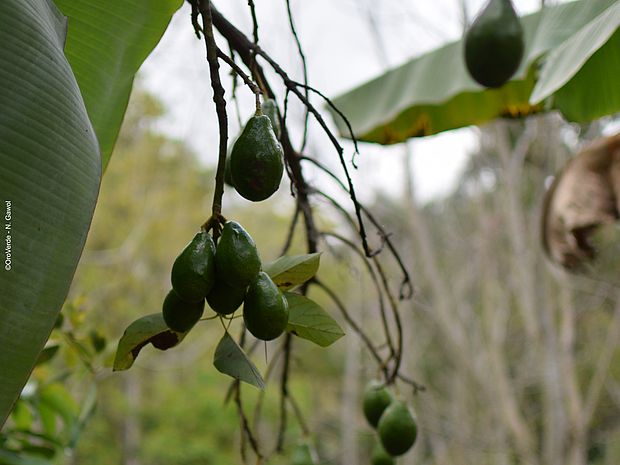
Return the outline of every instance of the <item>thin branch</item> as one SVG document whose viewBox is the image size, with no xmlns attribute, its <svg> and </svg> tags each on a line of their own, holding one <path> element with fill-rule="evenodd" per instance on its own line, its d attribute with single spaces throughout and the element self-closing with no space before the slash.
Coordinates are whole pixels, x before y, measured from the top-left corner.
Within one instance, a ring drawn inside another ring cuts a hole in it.
<svg viewBox="0 0 620 465">
<path fill-rule="evenodd" d="M 311 284 L 315 285 L 324 291 L 332 300 L 343 316 L 347 323 L 362 340 L 377 363 L 385 378 L 387 379 L 388 375 L 386 363 L 384 362 L 369 338 L 350 315 L 343 303 L 333 290 L 317 278 L 314 278 L 311 282 Z"/>
<path fill-rule="evenodd" d="M 219 64 L 217 54 L 218 49 L 215 40 L 213 32 L 212 13 L 210 0 L 199 0 L 199 11 L 202 18 L 204 40 L 206 47 L 207 59 L 209 66 L 212 89 L 213 89 L 213 100 L 215 104 L 219 128 L 219 154 L 216 175 L 216 183 L 212 207 L 212 218 L 219 218 L 222 211 L 222 200 L 224 189 L 224 180 L 228 133 L 228 129 L 226 109 L 226 102 L 224 98 L 224 89 L 221 83 L 219 72 Z M 217 239 L 220 230 L 216 228 L 214 231 L 214 238 Z"/>
<path fill-rule="evenodd" d="M 285 0 L 290 29 L 295 41 L 298 52 L 302 63 L 303 77 L 303 81 L 306 86 L 308 83 L 308 76 L 307 61 L 296 29 L 291 7 L 290 0 Z M 304 151 L 307 143 L 308 127 L 309 115 L 309 111 L 306 107 L 304 119 L 304 129 L 301 147 L 298 151 L 302 152 Z M 306 99 L 309 99 L 308 89 L 306 89 L 305 95 Z"/>
</svg>

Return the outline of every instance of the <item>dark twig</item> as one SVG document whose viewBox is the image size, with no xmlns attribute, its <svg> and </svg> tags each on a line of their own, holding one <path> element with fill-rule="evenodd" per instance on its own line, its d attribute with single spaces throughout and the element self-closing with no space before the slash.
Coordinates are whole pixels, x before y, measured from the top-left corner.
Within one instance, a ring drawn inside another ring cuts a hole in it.
<svg viewBox="0 0 620 465">
<path fill-rule="evenodd" d="M 295 231 L 298 221 L 300 214 L 300 208 L 299 204 L 296 204 L 296 208 L 290 226 L 289 225 L 287 236 L 283 247 L 279 256 L 286 255 L 290 248 L 293 240 Z"/>
<path fill-rule="evenodd" d="M 397 262 L 403 276 L 399 291 L 399 300 L 408 300 L 413 296 L 414 290 L 409 273 L 399 253 L 390 238 L 390 234 L 386 232 L 381 224 L 362 203 L 360 206 L 362 211 L 376 228 L 381 238 L 387 245 L 393 257 Z M 309 162 L 334 179 L 343 190 L 348 193 L 346 185 L 333 173 L 324 165 L 311 157 L 306 156 L 302 156 L 301 160 Z"/>
<path fill-rule="evenodd" d="M 242 403 L 241 396 L 240 382 L 236 380 L 235 393 L 235 402 L 237 406 L 238 413 L 240 417 L 242 425 L 243 431 L 245 435 L 250 443 L 252 449 L 258 458 L 261 459 L 263 456 L 260 451 L 259 445 L 257 440 L 254 435 L 249 425 L 249 422 L 245 414 Z"/>
<path fill-rule="evenodd" d="M 387 380 L 388 374 L 386 363 L 384 362 L 369 338 L 350 315 L 343 303 L 334 291 L 320 280 L 316 278 L 311 281 L 311 283 L 321 289 L 329 296 L 341 313 L 347 323 L 361 339 L 379 366 L 385 377 Z"/>
<path fill-rule="evenodd" d="M 251 90 L 255 94 L 256 104 L 256 111 L 260 110 L 260 100 L 261 90 L 243 70 L 236 64 L 232 58 L 225 54 L 222 50 L 218 48 L 217 51 L 217 56 L 230 66 L 236 75 L 240 76 L 244 82 Z"/>
<path fill-rule="evenodd" d="M 298 35 L 293 17 L 290 0 L 285 0 L 289 22 L 290 29 L 295 41 L 298 52 L 302 63 L 303 77 L 303 81 L 306 86 L 308 83 L 308 76 L 307 61 Z M 304 129 L 301 147 L 300 146 L 299 152 L 304 152 L 307 143 L 309 115 L 309 111 L 306 107 L 305 111 L 304 122 Z M 309 99 L 309 91 L 307 88 L 305 94 L 306 99 Z"/>
<path fill-rule="evenodd" d="M 219 129 L 219 154 L 216 175 L 216 183 L 212 207 L 212 218 L 217 218 L 221 215 L 222 209 L 222 200 L 224 189 L 224 182 L 225 164 L 227 148 L 228 130 L 226 107 L 226 102 L 224 98 L 225 91 L 221 83 L 219 72 L 218 49 L 213 32 L 212 13 L 210 0 L 199 0 L 199 9 L 203 24 L 202 28 L 205 42 L 210 73 L 211 83 L 213 90 L 213 99 L 216 107 Z M 217 239 L 219 232 L 216 228 L 214 234 L 214 239 Z"/>
<path fill-rule="evenodd" d="M 288 395 L 288 383 L 290 362 L 290 358 L 292 343 L 292 337 L 290 333 L 287 333 L 285 337 L 284 348 L 284 361 L 282 370 L 281 383 L 280 412 L 280 422 L 277 442 L 276 451 L 278 452 L 282 452 L 284 447 L 285 434 L 287 426 L 287 415 L 286 402 Z"/>
<path fill-rule="evenodd" d="M 382 281 L 377 277 L 377 273 L 373 268 L 371 263 L 352 241 L 336 233 L 330 232 L 325 232 L 321 234 L 327 237 L 331 237 L 337 239 L 358 255 L 365 265 L 374 285 L 376 290 L 382 324 L 387 343 L 390 350 L 390 356 L 393 357 L 396 355 L 396 350 L 393 343 L 389 326 L 387 319 L 387 314 L 383 298 L 384 292 L 389 294 L 389 288 L 382 289 L 381 283 L 385 281 L 384 276 L 381 275 Z M 379 269 L 379 274 L 383 275 L 383 270 Z"/>
</svg>

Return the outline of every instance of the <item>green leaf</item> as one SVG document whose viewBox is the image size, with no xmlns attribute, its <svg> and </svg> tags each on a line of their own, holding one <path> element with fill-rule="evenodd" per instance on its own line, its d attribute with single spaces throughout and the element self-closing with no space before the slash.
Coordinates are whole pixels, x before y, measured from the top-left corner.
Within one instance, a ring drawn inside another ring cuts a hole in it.
<svg viewBox="0 0 620 465">
<path fill-rule="evenodd" d="M 2 380 L 0 384 L 0 425 L 2 425 L 28 377 L 50 333 L 69 288 L 90 224 L 98 192 L 101 170 L 98 144 L 72 71 L 63 53 L 64 34 L 66 22 L 50 0 L 1 0 L 0 5 L 0 151 L 0 214 L 2 229 L 0 240 L 2 251 L 10 246 L 10 271 L 5 265 L 6 251 L 2 255 L 0 275 L 0 363 Z"/>
<path fill-rule="evenodd" d="M 169 329 L 163 319 L 161 312 L 142 317 L 130 324 L 125 331 L 119 341 L 113 365 L 113 371 L 120 371 L 129 369 L 133 364 L 143 347 L 150 343 L 156 348 L 160 350 L 166 350 L 177 345 L 183 340 L 187 333 L 180 333 Z"/>
<path fill-rule="evenodd" d="M 274 261 L 263 266 L 263 270 L 268 274 L 281 291 L 285 291 L 290 290 L 304 283 L 313 277 L 318 270 L 320 262 L 320 253 L 309 254 L 294 256 L 283 256 Z"/>
<path fill-rule="evenodd" d="M 39 366 L 48 362 L 57 354 L 60 348 L 60 344 L 54 344 L 46 347 L 42 351 L 37 359 L 35 366 Z"/>
<path fill-rule="evenodd" d="M 264 381 L 260 373 L 254 364 L 248 357 L 240 346 L 234 340 L 230 335 L 226 332 L 217 346 L 214 357 L 214 365 L 218 371 L 234 378 L 252 385 L 262 390 L 265 388 Z"/>
<path fill-rule="evenodd" d="M 182 4 L 183 0 L 107 0 L 103 2 L 88 0 L 56 0 L 58 7 L 69 19 L 68 37 L 65 51 L 79 84 L 87 109 L 100 143 L 103 168 L 107 166 L 125 113 L 135 74 L 143 62 L 159 41 L 167 27 L 173 14 Z"/>
<path fill-rule="evenodd" d="M 289 318 L 287 331 L 304 339 L 306 339 L 322 347 L 327 347 L 339 339 L 345 334 L 335 320 L 321 307 L 317 303 L 306 297 L 295 293 L 286 292 L 285 296 L 287 300 L 289 308 Z"/>
<path fill-rule="evenodd" d="M 45 405 L 51 410 L 57 412 L 62 418 L 65 424 L 70 427 L 77 420 L 79 413 L 79 408 L 72 396 L 63 385 L 56 383 L 41 387 L 39 392 L 40 402 Z"/>
<path fill-rule="evenodd" d="M 16 402 L 14 409 L 11 414 L 12 419 L 16 429 L 25 431 L 30 429 L 34 420 L 34 417 L 27 403 L 21 399 Z"/>
<path fill-rule="evenodd" d="M 20 454 L 4 450 L 0 450 L 0 464 L 5 465 L 52 465 L 52 462 L 41 458 L 29 456 L 20 453 Z"/>
<path fill-rule="evenodd" d="M 607 9 L 556 48 L 549 53 L 541 70 L 539 79 L 529 101 L 537 103 L 548 97 L 563 86 L 579 71 L 595 52 L 608 42 L 620 23 L 620 4 L 616 3 Z"/>
<path fill-rule="evenodd" d="M 463 41 L 459 40 L 411 60 L 334 99 L 334 103 L 347 117 L 358 140 L 385 144 L 399 143 L 411 137 L 425 136 L 460 127 L 481 124 L 501 116 L 522 116 L 543 111 L 543 102 L 530 103 L 530 96 L 536 83 L 535 78 L 538 65 L 547 53 L 558 47 L 616 2 L 616 0 L 580 0 L 547 7 L 540 11 L 522 18 L 525 38 L 525 54 L 523 62 L 513 79 L 500 89 L 485 89 L 472 80 L 465 67 L 463 57 Z M 344 120 L 330 107 L 331 112 L 340 134 L 345 137 L 350 137 Z M 609 72 L 609 80 L 617 75 Z"/>
</svg>

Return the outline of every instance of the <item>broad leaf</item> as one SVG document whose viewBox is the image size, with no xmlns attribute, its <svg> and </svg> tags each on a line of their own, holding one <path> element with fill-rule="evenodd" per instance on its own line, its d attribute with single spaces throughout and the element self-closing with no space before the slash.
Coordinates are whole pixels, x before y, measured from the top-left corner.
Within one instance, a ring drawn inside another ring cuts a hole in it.
<svg viewBox="0 0 620 465">
<path fill-rule="evenodd" d="M 355 135 L 359 140 L 384 144 L 399 143 L 411 137 L 431 135 L 442 131 L 486 122 L 500 116 L 523 116 L 543 110 L 543 102 L 530 103 L 530 95 L 534 88 L 537 67 L 546 54 L 561 45 L 616 2 L 615 0 L 580 0 L 573 2 L 547 7 L 540 11 L 522 18 L 526 47 L 523 63 L 513 79 L 500 89 L 485 89 L 474 82 L 467 73 L 463 58 L 463 42 L 459 40 L 407 62 L 333 100 L 334 104 L 346 115 L 350 122 Z M 349 132 L 342 118 L 330 109 L 340 134 L 349 138 Z M 598 68 L 598 73 L 605 73 L 606 67 Z M 609 80 L 617 75 L 609 72 Z M 558 108 L 567 108 L 557 101 Z M 575 119 L 583 115 L 573 114 Z"/>
<path fill-rule="evenodd" d="M 214 365 L 218 371 L 234 378 L 252 385 L 262 390 L 265 386 L 264 381 L 259 371 L 240 346 L 234 340 L 230 335 L 226 332 L 220 341 L 216 349 L 214 357 Z"/>
<path fill-rule="evenodd" d="M 290 256 L 283 256 L 274 261 L 263 266 L 263 270 L 268 274 L 281 291 L 290 290 L 304 283 L 313 277 L 318 270 L 320 262 L 320 253 L 315 253 L 306 255 Z"/>
<path fill-rule="evenodd" d="M 335 320 L 321 307 L 315 302 L 306 297 L 298 294 L 287 292 L 285 296 L 287 300 L 289 308 L 289 318 L 287 330 L 291 333 L 315 343 L 322 347 L 327 347 L 342 337 L 345 334 Z"/>
<path fill-rule="evenodd" d="M 129 325 L 119 341 L 113 365 L 113 371 L 120 371 L 129 369 L 134 363 L 142 348 L 148 344 L 152 344 L 156 348 L 160 350 L 166 350 L 177 345 L 183 340 L 187 333 L 180 333 L 169 329 L 163 319 L 161 312 L 160 313 L 150 314 L 140 318 Z"/>
<path fill-rule="evenodd" d="M 1 0 L 0 5 L 0 163 L 0 218 L 11 217 L 2 221 L 1 243 L 3 251 L 0 285 L 0 426 L 3 422 L 25 383 L 50 333 L 69 288 L 90 224 L 98 192 L 101 170 L 98 144 L 75 79 L 63 52 L 65 21 L 50 0 Z"/>
<path fill-rule="evenodd" d="M 65 51 L 77 79 L 101 147 L 103 169 L 107 166 L 125 113 L 135 74 L 143 62 L 159 41 L 167 27 L 173 14 L 182 4 L 184 0 L 107 0 L 103 2 L 88 0 L 56 0 L 58 7 L 69 19 L 68 37 Z"/>
</svg>

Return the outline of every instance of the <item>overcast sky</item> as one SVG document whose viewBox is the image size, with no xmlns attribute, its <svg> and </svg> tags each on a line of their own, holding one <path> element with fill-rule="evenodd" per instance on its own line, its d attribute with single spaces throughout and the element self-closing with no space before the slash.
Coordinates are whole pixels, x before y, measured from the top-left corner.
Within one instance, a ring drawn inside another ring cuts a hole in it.
<svg viewBox="0 0 620 465">
<path fill-rule="evenodd" d="M 290 0 L 299 35 L 307 58 L 311 84 L 329 96 L 335 96 L 375 76 L 384 70 L 460 37 L 463 26 L 463 11 L 460 0 Z M 215 163 L 217 155 L 217 127 L 203 43 L 195 38 L 189 20 L 189 9 L 185 5 L 177 14 L 162 41 L 144 65 L 140 78 L 141 82 L 164 102 L 170 113 L 160 128 L 172 136 L 187 141 L 206 163 Z M 417 195 L 424 200 L 449 190 L 467 158 L 467 153 L 475 149 L 476 139 L 474 129 L 462 129 L 414 141 L 410 144 Z M 294 77 L 301 80 L 301 65 L 289 29 L 285 0 L 255 0 L 260 27 L 260 44 Z M 386 148 L 371 144 L 363 144 L 358 159 L 359 169 L 355 176 L 359 184 L 364 186 L 362 196 L 368 201 L 376 188 L 395 195 L 402 187 L 402 145 Z M 246 0 L 214 0 L 214 4 L 238 27 L 251 34 L 251 19 Z M 336 154 L 319 128 L 313 124 L 310 128 L 309 151 L 339 172 Z M 244 122 L 253 112 L 252 95 L 245 89 L 239 89 L 240 117 L 235 111 L 233 102 L 229 102 L 230 133 L 234 136 L 239 131 L 238 116 Z M 520 14 L 531 13 L 540 7 L 540 0 L 515 0 L 514 4 Z M 471 20 L 487 0 L 468 0 L 466 6 L 467 16 Z M 292 121 L 301 122 L 303 112 L 299 105 L 291 108 Z M 292 124 L 293 135 L 300 136 L 301 124 Z M 226 49 L 226 44 L 220 38 L 221 48 Z"/>
</svg>

